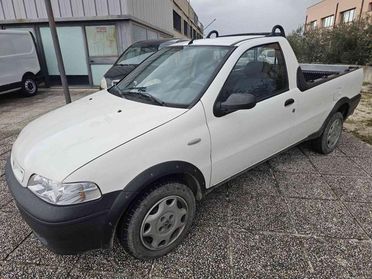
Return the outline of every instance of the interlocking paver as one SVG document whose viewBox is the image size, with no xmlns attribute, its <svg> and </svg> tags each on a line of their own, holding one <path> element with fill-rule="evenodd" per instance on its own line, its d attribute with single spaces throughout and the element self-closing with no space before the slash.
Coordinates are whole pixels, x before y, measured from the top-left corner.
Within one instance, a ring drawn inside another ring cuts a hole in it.
<svg viewBox="0 0 372 279">
<path fill-rule="evenodd" d="M 231 206 L 231 225 L 235 228 L 241 228 L 251 230 L 276 231 L 283 232 L 295 232 L 291 222 L 291 216 L 284 198 L 275 196 L 265 196 L 243 195 L 245 196 L 237 197 L 231 201 L 230 208 Z"/>
<path fill-rule="evenodd" d="M 332 192 L 332 190 L 325 181 L 319 174 L 300 174 L 296 173 L 276 172 L 275 176 L 278 182 L 280 190 L 281 190 L 284 196 L 291 197 L 321 199 L 335 199 L 334 195 Z"/>
<path fill-rule="evenodd" d="M 149 275 L 151 270 L 152 262 L 150 261 L 140 261 L 132 257 L 125 253 L 124 249 L 116 242 L 113 249 L 105 250 L 98 250 L 90 251 L 81 255 L 74 268 L 84 271 L 91 272 L 89 271 L 102 272 L 115 272 L 127 277 L 143 278 Z"/>
<path fill-rule="evenodd" d="M 358 220 L 359 224 L 361 224 L 362 228 L 366 231 L 370 238 L 372 239 L 372 203 L 355 203 L 347 202 L 346 205 L 355 218 Z"/>
<path fill-rule="evenodd" d="M 305 155 L 310 156 L 323 156 L 325 155 L 316 152 L 312 149 L 311 144 L 312 143 L 306 142 L 304 143 L 302 143 L 299 147 L 300 149 Z M 341 157 L 346 156 L 346 154 L 342 152 L 340 148 L 339 147 L 335 147 L 337 148 L 331 153 L 326 156 L 333 157 Z"/>
<path fill-rule="evenodd" d="M 232 234 L 232 249 L 233 270 L 234 278 L 304 278 L 304 274 L 309 273 L 311 269 L 303 252 L 303 246 L 301 238 L 292 236 L 274 235 L 255 234 L 247 232 L 237 232 L 235 230 Z"/>
<path fill-rule="evenodd" d="M 70 255 L 64 256 L 58 255 L 54 253 L 49 250 L 38 240 L 34 234 L 32 234 L 24 241 L 8 256 L 7 260 L 14 262 L 26 263 L 42 265 L 49 266 L 47 265 L 62 267 L 70 267 L 78 260 L 78 256 Z"/>
<path fill-rule="evenodd" d="M 369 157 L 351 157 L 351 158 L 357 165 L 371 176 L 372 176 L 372 155 Z"/>
<path fill-rule="evenodd" d="M 12 95 L 0 95 L 0 278 L 370 278 L 372 271 L 372 147 L 362 142 L 350 134 L 344 133 L 336 151 L 328 156 L 315 153 L 307 142 L 291 149 L 222 185 L 198 203 L 198 211 L 191 231 L 175 250 L 162 258 L 150 261 L 139 261 L 127 255 L 116 239 L 112 250 L 96 250 L 73 256 L 56 255 L 44 247 L 21 218 L 4 181 L 4 168 L 11 147 L 21 129 L 31 121 L 41 115 L 64 104 L 62 91 L 42 89 L 39 95 L 32 98 L 19 98 Z M 76 99 L 89 93 L 72 90 L 72 98 Z"/>
<path fill-rule="evenodd" d="M 335 193 L 341 200 L 345 201 L 368 202 L 372 202 L 372 177 L 344 176 L 336 176 L 332 175 L 330 176 L 323 176 Z"/>
<path fill-rule="evenodd" d="M 357 176 L 366 176 L 367 174 L 363 169 L 356 164 L 349 158 L 343 157 L 338 157 L 336 160 L 334 157 L 324 156 L 311 156 L 310 159 L 311 161 L 319 171 L 322 174 L 340 175 Z"/>
<path fill-rule="evenodd" d="M 366 143 L 362 142 L 358 139 L 352 135 L 347 133 L 343 133 L 342 137 L 341 137 L 339 145 L 339 149 L 343 152 L 348 156 L 357 157 L 361 157 L 368 158 L 372 157 L 372 151 L 371 146 Z"/>
<path fill-rule="evenodd" d="M 7 279 L 31 278 L 46 278 L 65 279 L 69 278 L 68 271 L 64 269 L 60 269 L 56 266 L 50 267 L 52 266 L 42 266 L 30 264 L 25 264 L 12 262 L 8 262 L 0 267 L 0 278 Z"/>
<path fill-rule="evenodd" d="M 337 239 L 307 238 L 303 240 L 310 261 L 314 270 L 313 274 L 313 278 L 371 278 L 372 270 L 372 247 L 370 242 L 364 241 Z"/>
<path fill-rule="evenodd" d="M 313 166 L 307 157 L 297 148 L 295 148 L 287 152 L 280 154 L 269 161 L 270 166 L 277 171 L 281 171 L 299 173 L 316 173 L 317 171 Z"/>
<path fill-rule="evenodd" d="M 11 149 L 12 145 L 14 142 L 17 136 L 18 135 L 12 135 L 10 136 L 5 138 L 1 140 L 0 141 L 0 155 L 4 155 L 2 154 L 9 152 Z"/>
<path fill-rule="evenodd" d="M 292 198 L 288 199 L 296 228 L 299 233 L 320 236 L 324 236 L 344 238 L 350 238 L 365 239 L 367 237 L 363 231 L 347 210 L 343 206 L 340 201 L 320 200 L 299 199 Z"/>
<path fill-rule="evenodd" d="M 269 171 L 264 172 L 260 171 L 253 170 L 247 172 L 232 180 L 228 182 L 229 188 L 229 194 L 230 198 L 240 197 L 246 195 L 269 195 L 278 196 L 279 194 L 278 188 L 275 180 L 271 172 Z"/>
<path fill-rule="evenodd" d="M 27 225 L 21 218 L 20 213 L 10 213 L 0 212 L 0 260 L 4 260 L 8 255 L 10 253 L 30 234 L 31 230 Z"/>
<path fill-rule="evenodd" d="M 228 220 L 228 210 L 226 210 L 228 207 L 228 203 L 227 198 L 222 194 L 214 195 L 210 197 L 207 197 L 198 204 L 195 219 L 195 224 L 198 226 L 227 226 Z"/>
</svg>

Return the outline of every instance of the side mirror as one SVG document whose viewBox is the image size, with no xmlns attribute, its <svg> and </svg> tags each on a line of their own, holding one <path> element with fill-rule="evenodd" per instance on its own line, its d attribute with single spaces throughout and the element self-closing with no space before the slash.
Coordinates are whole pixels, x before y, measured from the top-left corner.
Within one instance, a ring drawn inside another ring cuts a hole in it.
<svg viewBox="0 0 372 279">
<path fill-rule="evenodd" d="M 222 102 L 218 102 L 216 103 L 214 111 L 215 115 L 219 117 L 239 110 L 245 110 L 250 109 L 255 107 L 257 102 L 256 97 L 252 94 L 233 93 L 228 97 L 226 101 Z"/>
</svg>

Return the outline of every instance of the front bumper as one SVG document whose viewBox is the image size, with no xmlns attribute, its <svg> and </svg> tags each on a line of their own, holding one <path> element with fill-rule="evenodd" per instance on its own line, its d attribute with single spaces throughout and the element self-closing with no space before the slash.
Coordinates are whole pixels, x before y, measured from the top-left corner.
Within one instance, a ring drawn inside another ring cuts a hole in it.
<svg viewBox="0 0 372 279">
<path fill-rule="evenodd" d="M 7 184 L 16 202 L 18 208 L 24 219 L 44 245 L 56 253 L 61 254 L 74 254 L 88 250 L 100 248 L 109 248 L 112 244 L 113 234 L 115 230 L 109 218 L 109 214 L 112 206 L 115 200 L 121 191 L 114 192 L 103 195 L 100 199 L 81 204 L 65 206 L 58 206 L 47 203 L 36 196 L 28 189 L 24 187 L 16 180 L 11 167 L 10 160 L 8 160 L 5 171 Z"/>
</svg>

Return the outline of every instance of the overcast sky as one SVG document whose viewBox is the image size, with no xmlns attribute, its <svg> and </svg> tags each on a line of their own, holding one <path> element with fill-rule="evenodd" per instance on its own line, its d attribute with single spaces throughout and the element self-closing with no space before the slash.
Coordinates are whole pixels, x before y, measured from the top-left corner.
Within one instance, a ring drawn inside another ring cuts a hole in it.
<svg viewBox="0 0 372 279">
<path fill-rule="evenodd" d="M 204 32 L 207 34 L 212 30 L 217 29 L 220 34 L 252 32 L 265 32 L 270 31 L 273 26 L 277 24 L 283 25 L 287 33 L 304 24 L 306 15 L 306 8 L 315 3 L 319 2 L 319 0 L 190 0 L 191 4 L 198 15 L 201 22 L 206 26 L 216 17 L 216 21 Z"/>
</svg>

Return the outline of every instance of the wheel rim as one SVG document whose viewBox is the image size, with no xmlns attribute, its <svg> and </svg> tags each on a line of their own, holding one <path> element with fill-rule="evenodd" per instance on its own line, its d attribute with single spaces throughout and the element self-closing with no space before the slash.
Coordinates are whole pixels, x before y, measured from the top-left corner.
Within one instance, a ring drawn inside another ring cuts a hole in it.
<svg viewBox="0 0 372 279">
<path fill-rule="evenodd" d="M 334 148 L 336 145 L 338 141 L 342 131 L 342 122 L 340 119 L 336 119 L 331 125 L 331 126 L 328 132 L 327 139 L 327 144 L 328 148 Z"/>
<path fill-rule="evenodd" d="M 168 196 L 157 202 L 147 213 L 144 218 L 141 226 L 140 237 L 143 245 L 150 250 L 160 250 L 165 248 L 172 244 L 181 234 L 185 228 L 188 215 L 188 207 L 186 201 L 182 198 L 178 196 Z"/>
<path fill-rule="evenodd" d="M 34 81 L 30 79 L 26 79 L 28 80 L 25 80 L 25 82 L 24 86 L 26 91 L 31 94 L 35 93 L 36 89 L 36 86 Z"/>
</svg>

